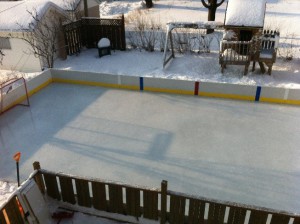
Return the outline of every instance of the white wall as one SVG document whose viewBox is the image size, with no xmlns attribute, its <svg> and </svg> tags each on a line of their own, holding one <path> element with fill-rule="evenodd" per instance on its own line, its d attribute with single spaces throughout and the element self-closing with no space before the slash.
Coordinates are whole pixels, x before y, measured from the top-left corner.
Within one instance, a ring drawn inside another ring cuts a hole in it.
<svg viewBox="0 0 300 224">
<path fill-rule="evenodd" d="M 18 39 L 14 38 L 10 38 L 11 49 L 4 49 L 3 52 L 5 55 L 2 62 L 2 65 L 0 65 L 0 69 L 5 70 L 17 70 L 23 72 L 34 72 L 41 71 L 41 64 L 39 59 L 35 57 L 31 52 L 30 54 L 30 48 L 31 48 L 25 41 Z"/>
</svg>

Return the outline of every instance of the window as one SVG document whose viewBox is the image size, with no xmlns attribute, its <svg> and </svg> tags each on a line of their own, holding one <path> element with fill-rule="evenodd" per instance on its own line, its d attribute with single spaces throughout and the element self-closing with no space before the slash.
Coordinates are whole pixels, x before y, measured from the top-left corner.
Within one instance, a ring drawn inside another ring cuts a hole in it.
<svg viewBox="0 0 300 224">
<path fill-rule="evenodd" d="M 11 49 L 11 46 L 9 38 L 1 37 L 0 38 L 0 49 Z"/>
</svg>

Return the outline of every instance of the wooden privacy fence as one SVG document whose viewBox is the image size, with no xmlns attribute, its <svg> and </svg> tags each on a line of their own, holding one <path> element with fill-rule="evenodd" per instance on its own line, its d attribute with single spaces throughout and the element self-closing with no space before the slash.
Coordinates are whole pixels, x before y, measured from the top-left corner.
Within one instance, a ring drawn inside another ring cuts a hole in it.
<svg viewBox="0 0 300 224">
<path fill-rule="evenodd" d="M 300 224 L 300 215 L 286 212 L 263 208 L 223 201 L 214 200 L 200 197 L 191 196 L 167 190 L 167 181 L 162 181 L 161 185 L 161 189 L 146 188 L 111 182 L 94 179 L 90 179 L 59 173 L 50 172 L 42 169 L 36 164 L 35 169 L 39 170 L 38 174 L 34 177 L 41 190 L 54 199 L 89 208 L 94 208 L 98 210 L 132 216 L 137 218 L 141 217 L 158 221 L 162 224 L 167 222 L 171 224 L 267 224 Z"/>
<path fill-rule="evenodd" d="M 95 179 L 91 179 L 74 176 L 61 173 L 56 173 L 40 169 L 38 162 L 33 165 L 37 170 L 35 174 L 29 177 L 34 179 L 42 193 L 54 199 L 76 205 L 76 209 L 79 207 L 89 208 L 139 218 L 141 217 L 156 221 L 161 224 L 167 223 L 174 224 L 276 224 L 300 224 L 300 215 L 281 211 L 247 205 L 193 196 L 168 190 L 167 181 L 162 181 L 160 189 L 140 187 Z M 0 213 L 0 224 L 21 224 L 26 223 L 24 211 L 18 197 L 18 192 L 15 192 L 5 204 L 1 206 Z"/>
<path fill-rule="evenodd" d="M 108 38 L 111 43 L 111 48 L 117 50 L 126 50 L 125 32 L 125 28 L 124 15 L 119 19 L 109 19 L 91 18 L 85 17 L 77 21 L 73 22 L 63 25 L 64 34 L 65 38 L 66 46 L 66 50 L 68 55 L 79 53 L 82 47 L 92 48 L 96 48 L 98 41 L 102 38 Z"/>
</svg>

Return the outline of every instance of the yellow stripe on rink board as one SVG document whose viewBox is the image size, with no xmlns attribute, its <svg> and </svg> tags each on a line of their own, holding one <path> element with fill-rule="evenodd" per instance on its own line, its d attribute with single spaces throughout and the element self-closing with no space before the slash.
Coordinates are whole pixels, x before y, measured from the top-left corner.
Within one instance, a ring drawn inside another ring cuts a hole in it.
<svg viewBox="0 0 300 224">
<path fill-rule="evenodd" d="M 28 95 L 29 97 L 33 95 L 34 94 L 47 86 L 52 83 L 52 78 L 49 79 L 45 82 L 33 89 L 28 92 Z M 12 107 L 18 104 L 19 104 L 25 100 L 26 100 L 26 96 L 25 94 L 21 96 L 20 97 L 10 104 L 8 106 L 4 107 L 2 112 L 7 110 Z"/>
<path fill-rule="evenodd" d="M 28 92 L 29 97 L 30 96 L 37 92 L 46 87 L 53 82 L 52 78 L 49 79 L 45 82 L 33 89 Z"/>
<path fill-rule="evenodd" d="M 194 90 L 188 90 L 172 89 L 157 88 L 153 87 L 144 87 L 144 91 L 159 92 L 167 93 L 178 94 L 190 95 L 194 95 Z"/>
<path fill-rule="evenodd" d="M 216 93 L 200 92 L 199 92 L 198 96 L 211 97 L 220 98 L 235 99 L 240 100 L 255 101 L 255 96 L 246 96 L 231 94 Z"/>
<path fill-rule="evenodd" d="M 122 85 L 118 85 L 118 88 L 132 90 L 140 90 L 140 87 L 138 86 L 124 85 L 120 84 Z"/>
<path fill-rule="evenodd" d="M 300 105 L 300 100 L 287 100 L 281 99 L 271 98 L 267 98 L 261 97 L 260 100 L 260 102 L 274 103 L 279 104 L 287 104 L 296 105 Z"/>
<path fill-rule="evenodd" d="M 120 84 L 115 84 L 99 82 L 86 81 L 78 80 L 65 79 L 57 78 L 53 78 L 53 82 L 62 83 L 77 84 L 82 85 L 86 85 L 97 86 L 111 88 L 118 88 L 132 90 L 139 90 L 139 87 L 137 86 L 124 85 Z"/>
<path fill-rule="evenodd" d="M 286 100 L 286 104 L 296 105 L 300 105 L 300 100 Z"/>
</svg>

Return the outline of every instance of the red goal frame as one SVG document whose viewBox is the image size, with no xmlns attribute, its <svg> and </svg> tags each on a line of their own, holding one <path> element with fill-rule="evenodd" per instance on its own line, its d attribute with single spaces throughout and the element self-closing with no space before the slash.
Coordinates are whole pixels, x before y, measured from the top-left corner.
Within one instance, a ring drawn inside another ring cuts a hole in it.
<svg viewBox="0 0 300 224">
<path fill-rule="evenodd" d="M 22 77 L 20 78 L 13 78 L 8 80 L 3 83 L 0 84 L 0 114 L 1 114 L 14 107 L 18 105 L 25 106 L 30 106 L 28 91 L 26 83 L 26 80 Z M 21 96 L 17 99 L 10 105 L 9 104 L 7 108 L 4 108 L 4 105 L 5 95 L 9 94 L 10 91 L 13 91 L 13 84 L 19 83 L 17 82 L 22 82 L 22 84 L 16 87 L 23 86 L 25 91 L 25 96 L 23 95 Z M 4 90 L 6 87 L 8 91 L 4 92 Z M 25 103 L 21 103 L 24 101 L 25 99 Z"/>
</svg>

